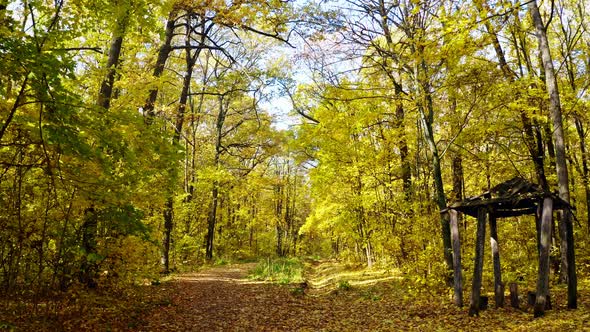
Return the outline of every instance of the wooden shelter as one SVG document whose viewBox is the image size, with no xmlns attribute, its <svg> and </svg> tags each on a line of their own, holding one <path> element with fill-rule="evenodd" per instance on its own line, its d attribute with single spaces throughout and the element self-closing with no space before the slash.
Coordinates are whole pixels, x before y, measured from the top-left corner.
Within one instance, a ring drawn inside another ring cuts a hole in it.
<svg viewBox="0 0 590 332">
<path fill-rule="evenodd" d="M 502 281 L 496 218 L 526 215 L 535 215 L 539 257 L 539 265 L 535 305 L 535 316 L 543 316 L 549 292 L 549 250 L 551 238 L 551 225 L 554 210 L 562 210 L 567 213 L 571 211 L 571 206 L 555 194 L 546 191 L 522 178 L 517 177 L 498 185 L 479 196 L 468 198 L 463 201 L 451 204 L 442 212 L 449 214 L 452 241 L 454 274 L 454 300 L 456 305 L 463 306 L 463 288 L 458 217 L 459 212 L 477 218 L 477 231 L 475 251 L 475 259 L 470 308 L 468 313 L 472 316 L 478 315 L 480 309 L 481 289 L 485 238 L 487 221 L 490 227 L 490 236 L 494 273 L 494 295 L 496 307 L 502 307 L 504 303 L 504 285 Z M 568 306 L 576 302 L 576 283 L 575 268 L 568 269 Z M 568 234 L 568 246 L 573 246 L 573 234 Z M 568 256 L 568 264 L 574 264 L 573 249 L 572 254 Z"/>
</svg>

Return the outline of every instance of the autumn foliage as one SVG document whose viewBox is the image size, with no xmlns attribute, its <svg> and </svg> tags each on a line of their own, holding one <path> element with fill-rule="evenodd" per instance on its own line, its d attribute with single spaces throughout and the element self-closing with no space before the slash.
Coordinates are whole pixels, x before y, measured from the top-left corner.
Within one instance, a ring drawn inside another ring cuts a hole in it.
<svg viewBox="0 0 590 332">
<path fill-rule="evenodd" d="M 524 322 L 520 311 L 508 309 L 482 316 L 482 322 L 461 320 L 462 309 L 452 308 L 449 287 L 453 259 L 449 221 L 444 209 L 518 175 L 570 203 L 575 213 L 556 215 L 549 235 L 550 291 L 560 309 L 568 267 L 577 273 L 582 310 L 590 268 L 590 188 L 587 139 L 590 37 L 585 7 L 574 2 L 448 1 L 281 1 L 246 1 L 37 0 L 0 2 L 0 293 L 5 302 L 0 328 L 33 327 L 23 315 L 32 309 L 39 321 L 53 317 L 47 326 L 69 329 L 69 323 L 81 326 L 73 317 L 104 309 L 97 317 L 118 317 L 113 328 L 166 327 L 168 317 L 196 313 L 187 304 L 193 295 L 197 302 L 211 300 L 195 284 L 241 294 L 244 304 L 261 293 L 260 306 L 286 305 L 275 310 L 285 320 L 264 326 L 265 314 L 255 310 L 242 315 L 219 299 L 216 303 L 245 321 L 229 323 L 218 316 L 214 328 L 243 327 L 251 319 L 262 329 L 356 329 L 366 317 L 374 329 L 411 328 L 481 327 L 488 320 L 507 330 L 518 326 L 497 317 Z M 378 286 L 368 300 L 352 281 L 341 280 L 342 290 L 328 296 L 306 297 L 307 288 L 243 283 L 246 268 L 211 270 L 214 278 L 229 278 L 233 282 L 205 281 L 203 275 L 182 276 L 156 287 L 167 278 L 230 262 L 266 262 L 255 279 L 301 285 L 322 272 L 301 262 L 335 259 L 349 270 L 386 271 L 402 280 Z M 533 290 L 539 266 L 537 232 L 533 215 L 498 220 L 497 234 L 504 284 L 514 283 Z M 458 222 L 466 286 L 473 276 L 476 220 L 464 215 Z M 153 321 L 121 319 L 127 306 L 137 307 L 136 317 L 163 307 Z M 486 248 L 482 293 L 493 291 L 492 262 Z M 326 307 L 348 308 L 327 318 L 325 325 L 316 322 Z M 564 328 L 577 313 L 557 311 Z M 88 330 L 100 326 L 98 322 L 88 322 Z M 298 314 L 310 321 L 296 324 Z M 129 293 L 129 302 L 116 298 Z M 526 327 L 542 326 L 527 320 Z M 435 317 L 447 318 L 436 326 Z"/>
</svg>

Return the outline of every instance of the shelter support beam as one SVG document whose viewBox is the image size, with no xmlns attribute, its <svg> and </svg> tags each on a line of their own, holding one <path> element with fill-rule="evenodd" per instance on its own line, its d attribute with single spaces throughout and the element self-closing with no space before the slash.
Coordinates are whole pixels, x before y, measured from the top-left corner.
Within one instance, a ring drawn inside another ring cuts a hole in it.
<svg viewBox="0 0 590 332">
<path fill-rule="evenodd" d="M 471 300 L 469 312 L 469 316 L 476 316 L 479 314 L 480 304 L 480 296 L 482 280 L 484 253 L 485 234 L 487 210 L 486 206 L 478 208 L 477 227 L 477 232 L 475 254 L 475 259 L 473 280 L 472 287 Z"/>
<path fill-rule="evenodd" d="M 551 223 L 553 211 L 553 200 L 550 196 L 543 199 L 542 208 L 541 223 L 540 227 L 539 260 L 538 278 L 537 283 L 536 300 L 534 308 L 534 317 L 540 317 L 544 315 L 547 298 L 549 294 L 549 251 L 551 236 Z"/>
<path fill-rule="evenodd" d="M 566 236 L 567 246 L 566 251 L 568 284 L 568 309 L 577 309 L 577 281 L 575 259 L 574 241 L 573 230 L 573 225 L 571 212 L 569 209 L 565 209 L 561 212 L 567 215 L 567 218 L 564 218 L 566 231 Z"/>
<path fill-rule="evenodd" d="M 461 259 L 460 240 L 458 222 L 458 213 L 455 209 L 450 209 L 449 212 L 452 242 L 453 256 L 453 262 L 454 292 L 454 303 L 459 307 L 463 307 L 463 283 L 462 272 Z"/>
<path fill-rule="evenodd" d="M 498 238 L 496 217 L 491 211 L 489 214 L 490 236 L 491 248 L 494 273 L 494 286 L 495 302 L 496 308 L 500 308 L 504 306 L 504 286 L 502 282 L 501 268 L 500 259 Z"/>
</svg>

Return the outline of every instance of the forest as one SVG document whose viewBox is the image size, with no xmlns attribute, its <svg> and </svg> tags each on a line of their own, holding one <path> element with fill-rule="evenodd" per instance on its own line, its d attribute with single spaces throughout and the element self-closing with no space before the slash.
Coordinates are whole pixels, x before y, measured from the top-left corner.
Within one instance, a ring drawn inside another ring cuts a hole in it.
<svg viewBox="0 0 590 332">
<path fill-rule="evenodd" d="M 0 2 L 0 292 L 5 309 L 0 309 L 0 329 L 30 328 L 19 315 L 32 311 L 58 318 L 61 330 L 77 329 L 63 324 L 62 312 L 84 294 L 116 294 L 146 284 L 158 294 L 173 293 L 169 280 L 205 269 L 243 264 L 271 267 L 274 261 L 284 269 L 292 263 L 314 275 L 327 263 L 368 275 L 377 270 L 399 275 L 414 303 L 441 302 L 446 315 L 468 318 L 466 310 L 453 307 L 453 263 L 459 253 L 462 258 L 464 298 L 467 306 L 475 272 L 483 273 L 483 293 L 493 294 L 497 251 L 501 252 L 503 288 L 512 283 L 535 291 L 540 268 L 547 267 L 553 304 L 567 322 L 590 322 L 590 245 L 590 155 L 585 142 L 589 132 L 590 42 L 589 2 L 581 0 L 164 0 L 5 0 Z M 499 219 L 493 241 L 479 246 L 479 220 L 464 213 L 449 221 L 449 207 L 467 201 L 517 177 L 564 204 L 541 234 L 540 213 Z M 521 313 L 482 311 L 483 322 Z M 364 299 L 367 292 L 341 278 L 336 290 L 357 289 Z M 304 276 L 288 296 L 308 290 Z M 358 330 L 362 326 L 330 325 L 324 329 Z M 151 299 L 158 307 L 173 300 Z M 297 327 L 304 330 L 322 329 L 312 324 Z M 237 327 L 216 326 L 210 330 L 232 330 Z M 453 253 L 453 244 L 460 240 L 461 248 Z M 375 330 L 392 330 L 380 324 Z"/>
</svg>

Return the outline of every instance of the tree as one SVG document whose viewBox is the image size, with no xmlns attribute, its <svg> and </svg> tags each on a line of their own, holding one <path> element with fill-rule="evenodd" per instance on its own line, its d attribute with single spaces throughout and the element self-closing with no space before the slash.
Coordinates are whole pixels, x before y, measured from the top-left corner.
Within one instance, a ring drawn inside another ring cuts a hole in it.
<svg viewBox="0 0 590 332">
<path fill-rule="evenodd" d="M 546 28 L 539 11 L 536 1 L 531 1 L 528 5 L 529 11 L 534 23 L 539 44 L 539 49 L 545 74 L 545 83 L 547 92 L 549 96 L 549 110 L 551 119 L 553 126 L 553 138 L 555 149 L 556 167 L 558 182 L 558 187 L 559 197 L 569 204 L 570 200 L 568 174 L 566 155 L 565 140 L 561 110 L 561 105 L 558 86 L 546 32 Z M 568 308 L 577 308 L 577 281 L 575 269 L 574 252 L 573 227 L 569 211 L 562 213 L 560 222 L 565 229 L 566 247 L 561 250 L 565 250 L 567 258 L 567 264 L 564 268 L 568 271 Z"/>
</svg>

